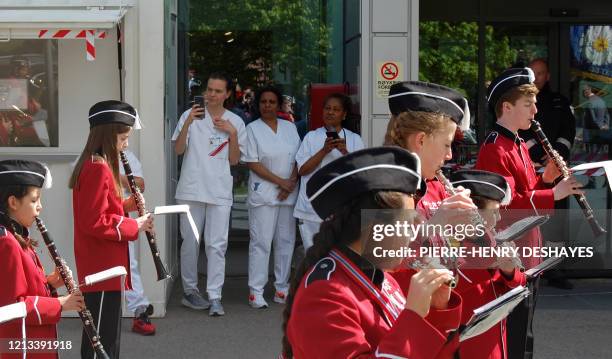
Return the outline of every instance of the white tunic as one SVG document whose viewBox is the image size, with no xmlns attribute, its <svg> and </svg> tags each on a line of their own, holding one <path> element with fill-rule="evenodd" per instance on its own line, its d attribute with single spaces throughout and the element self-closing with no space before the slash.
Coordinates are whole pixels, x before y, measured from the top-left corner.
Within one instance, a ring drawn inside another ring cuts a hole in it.
<svg viewBox="0 0 612 359">
<path fill-rule="evenodd" d="M 300 145 L 300 139 L 295 124 L 278 118 L 276 134 L 263 120 L 259 119 L 247 125 L 247 148 L 246 155 L 243 159 L 244 162 L 259 162 L 271 172 L 282 178 L 289 178 L 295 163 L 295 156 Z M 297 188 L 283 202 L 277 199 L 279 189 L 277 185 L 261 178 L 254 171 L 250 171 L 249 178 L 249 186 L 248 205 L 254 207 L 265 205 L 294 205 L 296 201 L 298 192 Z"/>
<path fill-rule="evenodd" d="M 342 153 L 336 149 L 332 149 L 323 159 L 320 165 L 313 171 L 307 175 L 301 177 L 299 195 L 294 211 L 294 217 L 301 219 L 318 222 L 323 221 L 315 212 L 307 198 L 306 191 L 306 185 L 311 176 L 320 168 L 332 161 L 342 156 Z M 325 127 L 321 127 L 309 132 L 305 137 L 296 155 L 296 161 L 299 168 L 323 147 L 327 137 Z M 353 152 L 364 148 L 363 141 L 359 135 L 344 128 L 338 133 L 341 138 L 346 138 L 346 147 L 348 152 Z"/>
<path fill-rule="evenodd" d="M 233 186 L 233 178 L 230 173 L 229 154 L 229 144 L 222 145 L 229 137 L 228 133 L 215 129 L 209 113 L 206 109 L 205 118 L 201 120 L 195 119 L 188 129 L 186 149 L 184 155 L 180 177 L 177 187 L 175 198 L 179 200 L 197 201 L 210 204 L 231 206 L 233 202 L 232 190 Z M 244 155 L 246 144 L 246 136 L 245 125 L 241 118 L 227 109 L 221 117 L 229 121 L 236 128 L 240 152 Z M 172 141 L 176 141 L 191 110 L 187 109 L 181 116 L 172 137 Z"/>
</svg>

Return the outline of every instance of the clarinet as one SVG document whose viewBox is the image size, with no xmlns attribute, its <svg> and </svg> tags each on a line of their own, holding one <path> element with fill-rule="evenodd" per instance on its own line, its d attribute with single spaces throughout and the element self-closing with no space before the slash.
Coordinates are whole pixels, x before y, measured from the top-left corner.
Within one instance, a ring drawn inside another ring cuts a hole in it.
<svg viewBox="0 0 612 359">
<path fill-rule="evenodd" d="M 531 125 L 531 129 L 536 135 L 539 142 L 548 156 L 560 172 L 564 180 L 565 179 L 570 178 L 571 174 L 568 166 L 556 150 L 552 146 L 541 128 L 540 124 L 536 120 L 532 120 Z M 599 237 L 607 231 L 599 224 L 594 216 L 594 212 L 590 206 L 585 195 L 583 194 L 574 194 L 573 196 L 577 201 L 583 212 L 583 213 L 589 224 L 595 237 Z"/>
<path fill-rule="evenodd" d="M 57 269 L 65 284 L 67 291 L 71 294 L 78 291 L 78 287 L 73 278 L 64 259 L 59 254 L 55 244 L 43 222 L 39 217 L 35 217 L 37 227 L 47 247 Z M 89 339 L 92 346 L 97 355 L 98 358 L 105 359 L 110 359 L 110 358 L 104 349 L 99 335 L 94 323 L 93 318 L 89 310 L 86 308 L 78 313 L 83 324 L 84 330 Z"/>
<path fill-rule="evenodd" d="M 446 191 L 448 195 L 452 196 L 457 194 L 457 193 L 451 182 L 444 176 L 441 169 L 436 172 L 436 178 L 443 184 Z M 480 226 L 486 228 L 486 222 L 477 210 L 472 210 L 474 211 L 470 211 L 470 220 L 472 225 L 476 226 Z M 515 266 L 522 272 L 524 272 L 525 268 L 520 258 L 518 257 L 512 257 L 512 260 Z M 510 243 L 504 242 L 500 245 L 505 247 L 510 246 Z"/>
<path fill-rule="evenodd" d="M 138 209 L 138 216 L 144 216 L 147 212 L 145 206 L 140 200 L 140 190 L 136 184 L 133 174 L 126 155 L 123 151 L 120 151 L 120 156 L 128 182 L 130 190 Z M 152 254 L 157 274 L 157 280 L 159 281 L 171 278 L 171 276 L 167 271 L 161 259 L 161 256 L 156 243 L 156 239 L 154 235 L 147 231 L 146 234 L 148 244 Z"/>
</svg>

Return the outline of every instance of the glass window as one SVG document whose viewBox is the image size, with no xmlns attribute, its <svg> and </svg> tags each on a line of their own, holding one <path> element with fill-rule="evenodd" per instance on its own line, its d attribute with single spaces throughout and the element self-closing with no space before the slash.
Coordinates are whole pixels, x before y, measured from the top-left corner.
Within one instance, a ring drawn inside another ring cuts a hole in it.
<svg viewBox="0 0 612 359">
<path fill-rule="evenodd" d="M 58 134 L 57 65 L 57 43 L 53 40 L 13 40 L 0 43 L 0 147 L 58 147 Z"/>
<path fill-rule="evenodd" d="M 575 152 L 584 157 L 591 156 L 591 161 L 604 160 L 608 153 L 608 146 L 612 140 L 612 131 L 610 127 L 610 121 L 612 105 L 612 47 L 612 26 L 600 25 L 572 25 L 570 29 L 570 96 L 577 123 L 576 138 L 574 148 Z"/>
<path fill-rule="evenodd" d="M 236 81 L 236 90 L 232 99 L 225 106 L 243 118 L 246 124 L 256 119 L 258 115 L 253 103 L 255 90 L 262 85 L 275 84 L 285 96 L 278 117 L 289 119 L 296 124 L 299 133 L 303 136 L 316 121 L 311 121 L 310 106 L 311 91 L 320 89 L 310 84 L 337 84 L 347 92 L 356 89 L 359 54 L 359 7 L 356 1 L 337 1 L 306 0 L 298 3 L 292 0 L 260 0 L 256 1 L 240 0 L 219 1 L 213 0 L 193 0 L 189 2 L 188 27 L 186 34 L 186 64 L 187 83 L 182 86 L 188 98 L 201 91 L 209 74 L 214 71 L 225 71 Z M 231 225 L 231 229 L 248 229 L 248 216 L 246 206 L 248 171 L 246 165 L 233 166 L 234 186 L 234 202 Z M 322 108 L 313 108 L 313 112 L 322 113 Z M 351 86 L 342 86 L 344 81 L 351 81 Z"/>
</svg>

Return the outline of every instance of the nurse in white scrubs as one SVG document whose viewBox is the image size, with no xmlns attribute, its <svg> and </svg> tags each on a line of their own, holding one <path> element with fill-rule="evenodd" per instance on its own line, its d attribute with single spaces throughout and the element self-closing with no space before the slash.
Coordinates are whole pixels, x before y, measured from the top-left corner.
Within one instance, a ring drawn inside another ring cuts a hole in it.
<svg viewBox="0 0 612 359">
<path fill-rule="evenodd" d="M 264 288 L 268 280 L 269 259 L 272 244 L 274 248 L 275 302 L 284 304 L 289 288 L 290 267 L 295 241 L 295 220 L 292 214 L 297 197 L 297 169 L 295 163 L 295 157 L 300 145 L 300 140 L 295 124 L 276 117 L 282 100 L 281 94 L 275 87 L 264 87 L 258 92 L 255 100 L 261 117 L 247 125 L 247 150 L 243 160 L 248 165 L 250 172 L 248 187 L 248 200 L 250 241 L 249 248 L 249 274 L 248 283 L 250 291 L 249 304 L 254 308 L 266 308 L 268 305 L 263 296 Z"/>
<path fill-rule="evenodd" d="M 310 132 L 305 136 L 296 156 L 299 177 L 301 175 L 299 194 L 293 215 L 299 220 L 299 229 L 305 251 L 313 245 L 313 237 L 319 230 L 322 220 L 314 211 L 306 195 L 306 185 L 313 173 L 326 164 L 346 154 L 364 148 L 363 141 L 359 135 L 343 127 L 343 123 L 351 109 L 351 101 L 349 97 L 340 93 L 329 94 L 324 103 L 323 114 L 324 126 Z"/>
</svg>

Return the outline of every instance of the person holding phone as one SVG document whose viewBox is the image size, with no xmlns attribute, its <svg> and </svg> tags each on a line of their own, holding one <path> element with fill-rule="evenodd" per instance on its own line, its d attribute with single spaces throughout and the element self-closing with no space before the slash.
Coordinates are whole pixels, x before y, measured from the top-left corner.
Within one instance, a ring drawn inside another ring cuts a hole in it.
<svg viewBox="0 0 612 359">
<path fill-rule="evenodd" d="M 225 254 L 227 249 L 230 214 L 233 201 L 233 179 L 229 167 L 238 164 L 241 155 L 246 149 L 246 132 L 244 123 L 241 118 L 223 107 L 233 92 L 232 80 L 224 73 L 217 72 L 210 75 L 203 96 L 195 96 L 193 107 L 183 113 L 176 127 L 172 138 L 177 155 L 184 155 L 181 172 L 175 195 L 178 204 L 188 204 L 199 233 L 198 238 L 194 236 L 187 218 L 183 213 L 180 218 L 180 229 L 183 239 L 181 250 L 181 272 L 184 294 L 182 305 L 198 310 L 209 309 L 209 316 L 221 316 L 225 314 L 221 301 L 221 295 L 225 274 Z M 207 292 L 209 301 L 205 300 L 199 292 L 197 264 L 199 251 L 199 237 L 204 234 L 205 249 L 207 258 Z"/>
<path fill-rule="evenodd" d="M 350 111 L 352 104 L 349 97 L 340 93 L 332 93 L 325 98 L 323 112 L 324 126 L 307 133 L 296 155 L 296 160 L 298 167 L 298 173 L 301 177 L 299 195 L 294 211 L 294 216 L 299 220 L 299 229 L 305 251 L 313 245 L 313 237 L 318 232 L 322 219 L 316 214 L 311 205 L 306 194 L 306 185 L 311 176 L 320 168 L 332 161 L 351 152 L 364 148 L 363 141 L 359 135 L 343 127 L 343 123 Z"/>
</svg>

